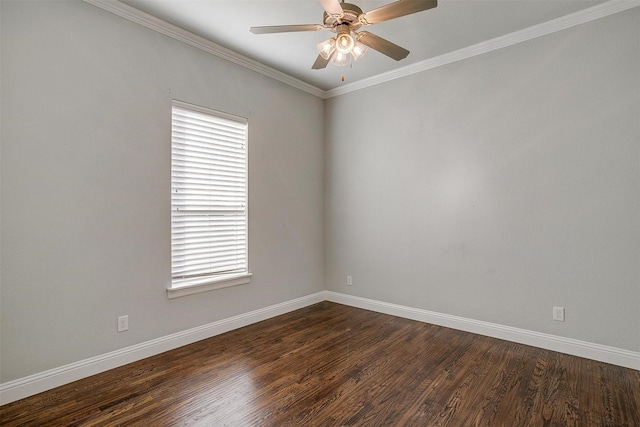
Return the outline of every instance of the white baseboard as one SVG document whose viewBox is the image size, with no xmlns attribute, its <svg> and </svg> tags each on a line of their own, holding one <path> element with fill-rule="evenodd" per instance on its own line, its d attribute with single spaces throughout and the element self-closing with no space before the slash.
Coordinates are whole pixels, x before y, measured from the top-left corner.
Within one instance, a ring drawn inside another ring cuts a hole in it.
<svg viewBox="0 0 640 427">
<path fill-rule="evenodd" d="M 519 343 L 625 367 L 640 370 L 640 353 L 628 350 L 537 332 L 471 319 L 420 309 L 328 291 L 325 298 L 329 301 L 364 309 L 455 329 Z"/>
<path fill-rule="evenodd" d="M 215 322 L 118 350 L 29 376 L 5 383 L 0 384 L 0 406 L 83 378 L 84 378 L 192 343 L 305 307 L 325 300 L 325 292 L 319 292 L 314 294 L 281 303 Z"/>
<path fill-rule="evenodd" d="M 469 332 L 519 343 L 640 370 L 640 353 L 547 334 L 541 333 L 450 315 L 328 291 L 322 291 L 317 293 L 260 309 L 118 350 L 5 383 L 0 384 L 0 406 L 84 378 L 155 355 L 236 329 L 327 300 L 332 302 Z"/>
</svg>

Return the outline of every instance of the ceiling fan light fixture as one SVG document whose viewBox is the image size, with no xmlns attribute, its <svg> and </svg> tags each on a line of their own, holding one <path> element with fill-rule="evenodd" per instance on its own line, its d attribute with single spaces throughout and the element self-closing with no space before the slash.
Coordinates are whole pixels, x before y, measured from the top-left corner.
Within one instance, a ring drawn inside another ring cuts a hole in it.
<svg viewBox="0 0 640 427">
<path fill-rule="evenodd" d="M 331 38 L 327 40 L 318 44 L 317 47 L 320 54 L 325 60 L 329 60 L 329 59 L 336 49 L 336 43 L 335 38 Z"/>
<path fill-rule="evenodd" d="M 367 46 L 360 42 L 356 40 L 353 48 L 351 52 L 351 54 L 354 60 L 355 61 L 359 60 L 365 54 L 367 50 Z"/>
<path fill-rule="evenodd" d="M 337 35 L 317 45 L 319 54 L 312 66 L 314 70 L 324 69 L 329 63 L 339 66 L 350 65 L 361 58 L 369 48 L 397 61 L 404 59 L 410 52 L 406 49 L 367 31 L 359 31 L 362 27 L 409 15 L 437 7 L 437 0 L 397 0 L 364 13 L 361 8 L 344 0 L 319 0 L 324 10 L 322 24 L 283 25 L 251 27 L 250 31 L 255 34 L 263 34 L 328 30 L 333 32 Z M 366 39 L 364 44 L 360 42 L 364 36 Z"/>
<path fill-rule="evenodd" d="M 346 54 L 351 52 L 354 47 L 355 43 L 354 39 L 347 32 L 343 34 L 339 34 L 336 38 L 336 49 L 340 52 Z"/>
<path fill-rule="evenodd" d="M 350 64 L 351 57 L 352 57 L 349 53 L 345 53 L 341 52 L 338 49 L 331 58 L 331 63 L 337 66 L 345 66 Z"/>
</svg>

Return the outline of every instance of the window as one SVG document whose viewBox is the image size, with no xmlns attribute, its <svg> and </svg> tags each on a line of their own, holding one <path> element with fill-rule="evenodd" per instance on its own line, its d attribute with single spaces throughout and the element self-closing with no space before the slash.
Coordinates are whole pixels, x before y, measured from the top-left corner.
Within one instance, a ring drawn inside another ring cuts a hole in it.
<svg viewBox="0 0 640 427">
<path fill-rule="evenodd" d="M 217 288 L 232 286 L 249 282 L 247 246 L 247 138 L 248 120 L 174 101 L 172 108 L 172 174 L 171 221 L 171 259 L 172 281 L 169 298 Z"/>
</svg>

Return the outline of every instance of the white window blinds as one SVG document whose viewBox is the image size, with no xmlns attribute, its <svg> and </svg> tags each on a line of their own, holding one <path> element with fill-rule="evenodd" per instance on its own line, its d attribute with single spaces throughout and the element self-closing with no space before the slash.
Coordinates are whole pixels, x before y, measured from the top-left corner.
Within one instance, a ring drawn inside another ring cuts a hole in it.
<svg viewBox="0 0 640 427">
<path fill-rule="evenodd" d="M 172 114 L 172 216 L 171 237 L 172 259 L 172 288 L 203 284 L 247 273 L 247 120 L 177 102 L 173 102 Z"/>
</svg>

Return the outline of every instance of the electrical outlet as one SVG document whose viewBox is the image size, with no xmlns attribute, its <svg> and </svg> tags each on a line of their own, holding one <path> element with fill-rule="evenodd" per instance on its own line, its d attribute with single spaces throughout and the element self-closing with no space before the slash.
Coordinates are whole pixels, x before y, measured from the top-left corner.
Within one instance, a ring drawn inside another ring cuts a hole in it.
<svg viewBox="0 0 640 427">
<path fill-rule="evenodd" d="M 565 308 L 563 307 L 554 306 L 553 309 L 553 320 L 558 321 L 564 322 L 565 320 Z"/>
<path fill-rule="evenodd" d="M 128 329 L 128 315 L 123 315 L 125 316 L 119 316 L 117 319 L 117 331 L 120 332 L 127 331 Z"/>
<path fill-rule="evenodd" d="M 353 280 L 351 275 L 347 275 L 346 278 L 346 283 L 348 286 L 352 286 L 353 284 Z"/>
</svg>

